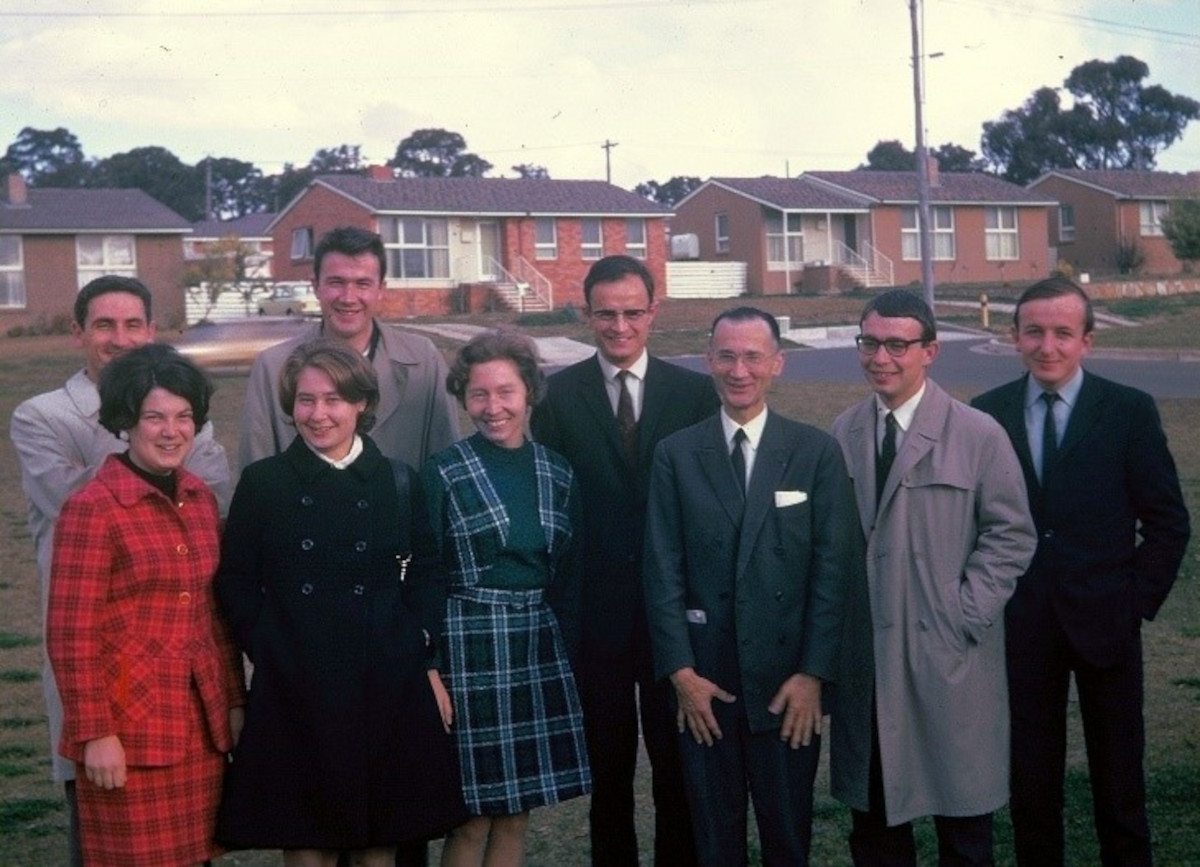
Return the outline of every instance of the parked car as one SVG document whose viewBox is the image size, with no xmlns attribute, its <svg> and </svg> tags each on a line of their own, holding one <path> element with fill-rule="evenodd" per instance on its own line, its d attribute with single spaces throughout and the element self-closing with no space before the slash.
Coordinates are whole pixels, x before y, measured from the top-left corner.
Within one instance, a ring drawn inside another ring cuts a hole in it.
<svg viewBox="0 0 1200 867">
<path fill-rule="evenodd" d="M 319 301 L 311 284 L 298 284 L 279 285 L 274 288 L 270 295 L 260 300 L 258 311 L 259 315 L 288 316 L 296 315 L 307 316 L 320 316 L 321 312 Z"/>
</svg>

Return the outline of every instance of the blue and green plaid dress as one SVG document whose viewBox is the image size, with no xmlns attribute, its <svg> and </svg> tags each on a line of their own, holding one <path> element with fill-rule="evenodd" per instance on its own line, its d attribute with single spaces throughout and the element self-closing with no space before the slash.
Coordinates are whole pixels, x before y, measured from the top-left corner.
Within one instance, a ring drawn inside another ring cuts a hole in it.
<svg viewBox="0 0 1200 867">
<path fill-rule="evenodd" d="M 589 793 L 591 786 L 581 708 L 566 650 L 577 645 L 579 580 L 578 549 L 572 529 L 572 514 L 578 515 L 579 500 L 571 469 L 561 457 L 532 442 L 514 450 L 499 448 L 477 434 L 433 456 L 425 468 L 425 487 L 449 576 L 449 596 L 442 644 L 447 684 L 454 704 L 454 731 L 462 770 L 464 797 L 469 810 L 475 815 L 511 815 Z"/>
</svg>

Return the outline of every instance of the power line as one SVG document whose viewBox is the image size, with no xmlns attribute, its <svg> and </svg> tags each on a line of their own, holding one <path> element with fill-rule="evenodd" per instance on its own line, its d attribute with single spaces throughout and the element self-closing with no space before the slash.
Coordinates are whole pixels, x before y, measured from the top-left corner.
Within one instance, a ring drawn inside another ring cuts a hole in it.
<svg viewBox="0 0 1200 867">
<path fill-rule="evenodd" d="M 1013 16 L 1019 16 L 1061 22 L 1066 21 L 1091 29 L 1139 36 L 1167 44 L 1200 48 L 1200 34 L 1152 27 L 1068 12 L 1042 9 L 1026 6 L 1014 5 L 1004 0 L 941 0 L 945 4 L 983 8 Z"/>
</svg>

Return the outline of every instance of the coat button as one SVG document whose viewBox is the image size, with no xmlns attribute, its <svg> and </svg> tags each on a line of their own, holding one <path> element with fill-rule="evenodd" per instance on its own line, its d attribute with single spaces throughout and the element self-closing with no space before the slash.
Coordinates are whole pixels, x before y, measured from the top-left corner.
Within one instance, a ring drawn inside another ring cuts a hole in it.
<svg viewBox="0 0 1200 867">
<path fill-rule="evenodd" d="M 304 551 L 308 551 L 312 550 L 315 544 L 312 539 L 305 538 L 301 541 L 300 546 Z"/>
<path fill-rule="evenodd" d="M 306 583 L 301 586 L 300 591 L 303 595 L 311 595 L 314 589 L 313 585 L 310 583 Z"/>
<path fill-rule="evenodd" d="M 179 605 L 184 606 L 189 605 L 191 601 L 191 596 L 190 592 L 186 591 L 181 591 L 178 596 Z"/>
<path fill-rule="evenodd" d="M 361 553 L 366 551 L 368 546 L 366 541 L 361 540 L 356 542 L 354 547 L 356 552 Z"/>
<path fill-rule="evenodd" d="M 365 590 L 364 585 L 358 584 L 359 585 L 354 585 L 353 590 L 354 595 L 360 596 L 364 594 Z"/>
<path fill-rule="evenodd" d="M 778 601 L 782 601 L 784 595 L 782 591 L 777 591 L 775 594 L 775 599 Z"/>
<path fill-rule="evenodd" d="M 314 498 L 310 495 L 306 495 L 301 496 L 300 502 L 302 506 L 312 506 L 314 502 Z"/>
<path fill-rule="evenodd" d="M 185 555 L 189 553 L 188 545 L 184 544 L 178 544 L 176 548 L 177 553 L 181 555 Z"/>
<path fill-rule="evenodd" d="M 923 632 L 928 631 L 929 627 L 928 623 L 923 619 L 919 619 L 917 622 L 918 629 Z"/>
<path fill-rule="evenodd" d="M 357 500 L 356 507 L 360 510 L 365 510 L 369 508 L 369 504 L 367 500 L 363 499 Z"/>
<path fill-rule="evenodd" d="M 1053 538 L 1055 534 L 1053 529 L 1048 529 L 1042 533 L 1042 538 L 1049 540 Z"/>
</svg>

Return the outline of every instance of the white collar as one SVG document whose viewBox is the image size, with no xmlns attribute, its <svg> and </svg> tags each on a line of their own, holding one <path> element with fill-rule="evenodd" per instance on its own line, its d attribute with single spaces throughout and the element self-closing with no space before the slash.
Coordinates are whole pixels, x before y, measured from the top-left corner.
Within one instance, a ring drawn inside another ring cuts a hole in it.
<svg viewBox="0 0 1200 867">
<path fill-rule="evenodd" d="M 731 419 L 723 406 L 719 414 L 726 444 L 732 445 L 732 439 L 737 429 L 741 428 L 745 432 L 748 443 L 752 449 L 757 450 L 760 441 L 765 427 L 768 413 L 766 407 L 754 418 L 744 424 L 740 424 Z"/>
<path fill-rule="evenodd" d="M 607 360 L 599 351 L 596 355 L 604 378 L 609 381 L 613 381 L 620 370 L 627 369 L 640 381 L 644 381 L 648 364 L 648 351 L 644 348 L 638 359 L 627 368 L 619 368 Z"/>
<path fill-rule="evenodd" d="M 907 431 L 911 424 L 916 411 L 926 389 L 926 383 L 922 383 L 920 389 L 913 395 L 898 407 L 890 410 L 877 395 L 875 400 L 877 422 L 891 412 L 901 431 Z"/>
</svg>

